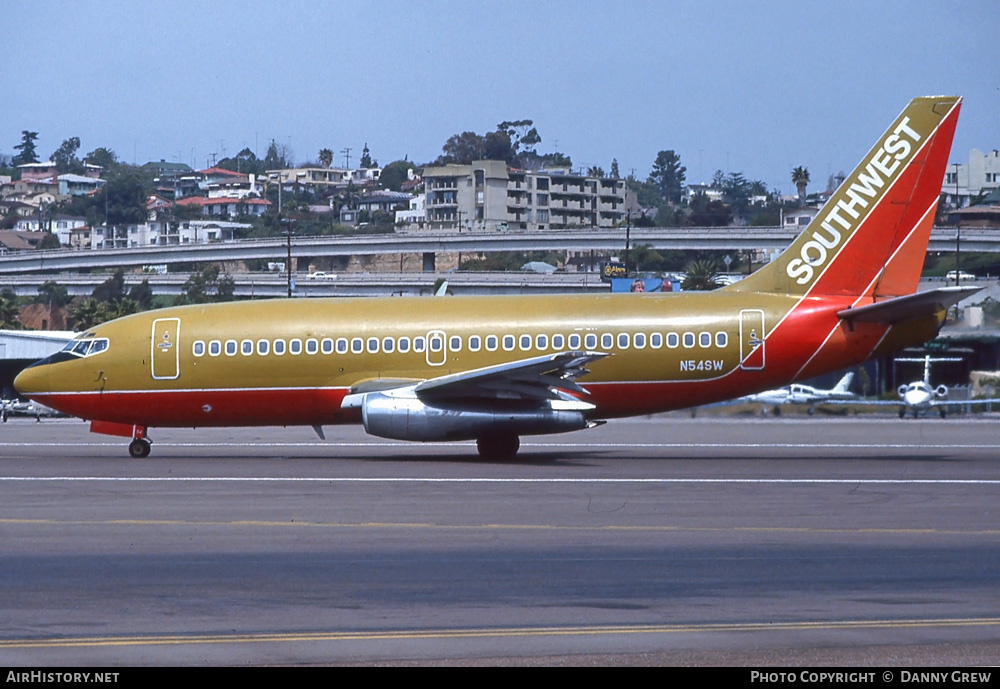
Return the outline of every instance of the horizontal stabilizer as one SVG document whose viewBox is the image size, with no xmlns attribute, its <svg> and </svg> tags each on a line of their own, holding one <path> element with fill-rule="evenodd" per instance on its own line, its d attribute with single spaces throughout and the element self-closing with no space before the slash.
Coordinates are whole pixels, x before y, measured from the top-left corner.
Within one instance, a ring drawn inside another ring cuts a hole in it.
<svg viewBox="0 0 1000 689">
<path fill-rule="evenodd" d="M 983 288 L 979 287 L 957 287 L 946 287 L 905 296 L 893 298 L 884 301 L 843 310 L 836 313 L 839 318 L 852 322 L 867 322 L 887 324 L 896 324 L 932 315 L 946 309 Z"/>
</svg>

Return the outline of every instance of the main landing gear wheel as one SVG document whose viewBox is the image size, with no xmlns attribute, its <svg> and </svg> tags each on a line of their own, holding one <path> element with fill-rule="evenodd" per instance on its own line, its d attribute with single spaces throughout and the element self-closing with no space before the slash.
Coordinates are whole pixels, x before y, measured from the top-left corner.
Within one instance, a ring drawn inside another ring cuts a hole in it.
<svg viewBox="0 0 1000 689">
<path fill-rule="evenodd" d="M 515 435 L 499 434 L 483 436 L 477 439 L 477 449 L 480 457 L 487 460 L 496 461 L 512 459 L 516 454 L 519 448 L 519 437 Z"/>
<path fill-rule="evenodd" d="M 129 453 L 134 458 L 145 458 L 149 456 L 151 450 L 151 446 L 148 440 L 141 438 L 137 438 L 132 440 L 129 446 Z"/>
</svg>

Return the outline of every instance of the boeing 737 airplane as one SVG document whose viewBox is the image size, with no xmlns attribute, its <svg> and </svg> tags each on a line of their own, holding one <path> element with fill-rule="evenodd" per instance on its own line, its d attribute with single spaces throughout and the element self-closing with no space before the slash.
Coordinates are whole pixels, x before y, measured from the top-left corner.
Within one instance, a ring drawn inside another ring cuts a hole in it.
<svg viewBox="0 0 1000 689">
<path fill-rule="evenodd" d="M 936 334 L 949 307 L 971 291 L 958 286 L 915 294 L 960 107 L 957 97 L 924 97 L 910 102 L 807 228 L 778 258 L 742 281 L 713 292 L 545 296 L 274 300 L 177 307 L 133 315 L 100 325 L 80 335 L 63 350 L 23 370 L 14 383 L 22 395 L 91 422 L 91 431 L 131 437 L 130 453 L 137 458 L 149 455 L 149 427 L 301 425 L 321 430 L 326 424 L 359 423 L 373 436 L 416 441 L 476 440 L 481 456 L 500 459 L 514 456 L 523 435 L 556 433 L 587 428 L 615 417 L 647 414 L 717 402 L 811 378 L 924 342 Z"/>
</svg>

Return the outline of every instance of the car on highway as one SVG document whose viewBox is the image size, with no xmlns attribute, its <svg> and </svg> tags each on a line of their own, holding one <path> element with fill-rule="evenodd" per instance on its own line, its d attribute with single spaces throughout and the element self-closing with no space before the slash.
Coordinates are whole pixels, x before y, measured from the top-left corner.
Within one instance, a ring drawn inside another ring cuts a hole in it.
<svg viewBox="0 0 1000 689">
<path fill-rule="evenodd" d="M 307 274 L 307 279 L 314 280 L 334 280 L 338 277 L 336 274 L 327 273 L 323 271 L 315 271 Z"/>
<path fill-rule="evenodd" d="M 946 280 L 955 280 L 959 279 L 964 280 L 976 280 L 976 275 L 963 271 L 959 271 L 953 270 L 946 273 Z"/>
</svg>

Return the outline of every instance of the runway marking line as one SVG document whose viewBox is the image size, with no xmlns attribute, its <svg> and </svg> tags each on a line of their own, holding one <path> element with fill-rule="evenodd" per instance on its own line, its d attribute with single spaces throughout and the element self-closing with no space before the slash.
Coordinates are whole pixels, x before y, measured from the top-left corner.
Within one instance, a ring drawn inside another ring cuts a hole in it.
<svg viewBox="0 0 1000 689">
<path fill-rule="evenodd" d="M 412 529 L 478 531 L 486 530 L 513 531 L 618 532 L 683 533 L 813 534 L 936 535 L 987 537 L 1000 537 L 1000 529 L 964 530 L 910 527 L 892 528 L 881 527 L 841 528 L 745 526 L 708 527 L 663 525 L 608 525 L 586 526 L 487 523 L 483 524 L 455 524 L 433 523 L 279 521 L 249 520 L 221 521 L 118 519 L 100 520 L 75 520 L 0 518 L 0 526 L 65 526 L 196 527 L 200 528 L 215 527 L 306 528 L 329 529 Z"/>
<path fill-rule="evenodd" d="M 976 485 L 987 486 L 1000 485 L 1000 479 L 870 479 L 852 478 L 844 479 L 822 478 L 813 479 L 799 478 L 634 478 L 577 478 L 563 477 L 541 478 L 439 477 L 258 477 L 217 476 L 213 477 L 154 476 L 150 477 L 120 476 L 0 476 L 0 482 L 93 482 L 152 483 L 190 482 L 199 483 L 282 483 L 390 483 L 519 484 L 528 483 L 551 484 L 708 484 L 813 485 Z"/>
<path fill-rule="evenodd" d="M 642 449 L 658 448 L 667 449 L 894 449 L 991 449 L 996 446 L 992 444 L 958 443 L 812 443 L 808 442 L 714 443 L 693 442 L 689 443 L 554 443 L 534 442 L 521 444 L 521 448 L 562 448 L 575 449 L 584 448 L 613 449 L 631 448 Z M 384 447 L 412 448 L 415 444 L 406 441 L 386 442 L 382 441 L 362 442 L 207 442 L 153 442 L 157 448 L 228 448 L 241 447 L 280 448 L 320 448 L 343 447 L 347 448 Z M 123 444 L 108 442 L 77 442 L 73 443 L 39 442 L 8 442 L 3 447 L 75 447 L 79 448 L 98 447 L 120 448 Z M 419 447 L 469 447 L 475 444 L 468 441 L 450 442 L 420 442 Z"/>
<path fill-rule="evenodd" d="M 863 629 L 876 629 L 981 627 L 1000 626 L 1000 618 L 945 618 L 938 619 L 864 620 L 783 622 L 720 623 L 663 625 L 554 626 L 546 627 L 360 631 L 346 632 L 298 632 L 278 633 L 270 632 L 219 634 L 104 636 L 49 638 L 0 639 L 0 648 L 12 649 L 217 644 L 246 643 L 286 643 L 485 638 L 564 636 L 588 636 L 604 634 L 634 635 L 641 634 L 717 633 L 773 631 L 847 631 Z"/>
</svg>

